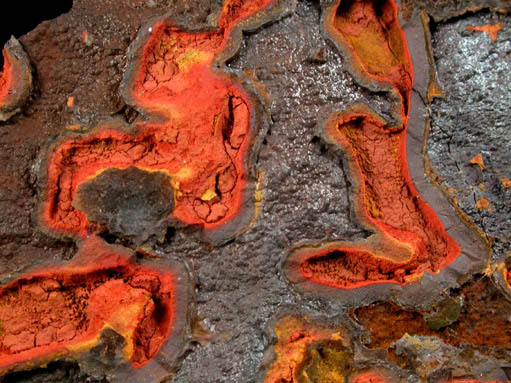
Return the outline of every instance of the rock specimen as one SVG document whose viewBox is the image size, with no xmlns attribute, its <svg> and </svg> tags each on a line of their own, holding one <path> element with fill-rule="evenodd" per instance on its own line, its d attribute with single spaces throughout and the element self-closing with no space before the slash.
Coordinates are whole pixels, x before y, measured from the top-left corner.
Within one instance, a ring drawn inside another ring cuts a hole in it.
<svg viewBox="0 0 511 383">
<path fill-rule="evenodd" d="M 509 139 L 510 5 L 507 0 L 101 0 L 74 0 L 70 11 L 5 44 L 0 86 L 0 236 L 0 382 L 110 383 L 119 382 L 379 383 L 502 382 L 511 379 L 511 284 Z"/>
</svg>

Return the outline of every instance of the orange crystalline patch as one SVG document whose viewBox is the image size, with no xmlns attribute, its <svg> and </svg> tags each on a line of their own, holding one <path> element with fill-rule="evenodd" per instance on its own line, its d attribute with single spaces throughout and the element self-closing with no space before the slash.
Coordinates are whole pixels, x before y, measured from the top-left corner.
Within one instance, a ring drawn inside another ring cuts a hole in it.
<svg viewBox="0 0 511 383">
<path fill-rule="evenodd" d="M 381 1 L 352 0 L 348 1 L 340 1 L 334 20 L 334 33 L 340 37 L 338 40 L 351 58 L 351 64 L 360 76 L 367 76 L 373 80 L 392 84 L 398 91 L 401 96 L 403 105 L 403 112 L 407 113 L 409 99 L 413 81 L 413 73 L 411 60 L 403 33 L 397 20 L 397 5 L 391 0 Z"/>
<path fill-rule="evenodd" d="M 247 157 L 252 144 L 254 108 L 247 93 L 227 75 L 211 70 L 215 60 L 225 49 L 232 29 L 237 23 L 270 4 L 274 0 L 242 1 L 226 1 L 217 31 L 193 33 L 184 32 L 164 22 L 155 23 L 142 47 L 128 81 L 126 93 L 134 104 L 146 110 L 154 119 L 149 122 L 139 123 L 136 129 L 129 131 L 106 124 L 87 135 L 61 141 L 49 159 L 47 197 L 43 210 L 43 219 L 50 228 L 62 233 L 85 235 L 90 228 L 85 215 L 73 206 L 76 188 L 82 183 L 108 168 L 124 169 L 133 166 L 146 170 L 164 171 L 171 177 L 175 191 L 175 208 L 172 215 L 184 223 L 210 229 L 218 228 L 238 215 L 242 209 L 247 180 Z"/>
<path fill-rule="evenodd" d="M 0 72 L 0 100 L 6 99 L 5 98 L 9 89 L 9 87 L 12 81 L 11 76 L 11 67 L 9 63 L 8 56 L 7 58 L 8 55 L 5 49 L 3 50 L 4 64 L 3 70 L 4 71 Z"/>
<path fill-rule="evenodd" d="M 338 330 L 335 330 L 313 325 L 305 319 L 292 316 L 286 316 L 277 323 L 275 329 L 275 333 L 278 339 L 274 351 L 277 359 L 270 366 L 265 376 L 264 383 L 278 383 L 287 382 L 291 383 L 306 382 L 310 382 L 306 377 L 302 370 L 308 358 L 308 350 L 309 346 L 322 342 L 332 342 L 338 344 L 342 347 L 348 346 L 349 342 L 345 334 L 341 334 Z M 325 369 L 324 376 L 327 376 L 330 372 Z"/>
<path fill-rule="evenodd" d="M 192 224 L 203 224 L 207 227 L 217 225 L 232 217 L 237 212 L 233 209 L 240 206 L 243 174 L 239 173 L 234 163 L 223 148 L 224 142 L 220 133 L 217 137 L 201 137 L 199 132 L 190 132 L 196 136 L 191 140 L 198 144 L 187 146 L 188 140 L 179 140 L 170 136 L 173 133 L 154 127 L 146 127 L 141 130 L 139 134 L 133 135 L 121 129 L 105 129 L 89 138 L 82 137 L 66 141 L 58 147 L 52 156 L 48 172 L 49 180 L 48 197 L 44 211 L 45 222 L 53 229 L 64 232 L 86 235 L 89 224 L 84 214 L 72 205 L 77 187 L 82 183 L 94 177 L 98 172 L 110 168 L 126 169 L 132 165 L 144 169 L 165 171 L 171 176 L 176 189 L 176 207 L 173 214 L 184 222 Z"/>
<path fill-rule="evenodd" d="M 317 247 L 300 247 L 291 254 L 285 267 L 292 280 L 299 281 L 304 277 L 311 282 L 336 288 L 349 289 L 379 283 L 392 283 L 405 284 L 419 279 L 426 271 L 434 273 L 450 264 L 460 253 L 459 245 L 447 234 L 442 223 L 433 210 L 419 195 L 409 174 L 406 152 L 406 137 L 408 125 L 408 108 L 413 80 L 411 61 L 404 35 L 397 21 L 397 6 L 390 0 L 379 2 L 356 0 L 340 3 L 332 20 L 335 28 L 330 27 L 331 32 L 336 39 L 349 53 L 356 71 L 370 79 L 391 85 L 402 98 L 401 126 L 392 126 L 365 106 L 359 105 L 343 112 L 331 114 L 323 126 L 323 137 L 327 142 L 342 148 L 347 155 L 351 173 L 356 183 L 356 210 L 363 224 L 375 234 L 365 241 L 357 242 L 334 242 Z"/>
<path fill-rule="evenodd" d="M 481 211 L 485 209 L 489 211 L 490 213 L 493 212 L 491 205 L 491 204 L 487 199 L 483 197 L 476 202 L 476 206 L 477 210 Z"/>
<path fill-rule="evenodd" d="M 501 184 L 507 189 L 510 189 L 511 187 L 511 178 L 509 178 L 501 177 L 500 180 Z"/>
<path fill-rule="evenodd" d="M 493 42 L 497 41 L 498 33 L 501 29 L 503 25 L 501 21 L 497 24 L 488 24 L 481 26 L 467 26 L 466 28 L 467 32 L 471 33 L 475 31 L 479 31 L 487 33 L 490 37 Z"/>
<path fill-rule="evenodd" d="M 175 277 L 170 270 L 157 270 L 132 263 L 124 254 L 107 249 L 97 241 L 80 250 L 93 258 L 87 262 L 74 261 L 68 266 L 44 269 L 24 276 L 11 282 L 0 289 L 0 371 L 5 371 L 15 365 L 39 360 L 43 361 L 59 355 L 72 356 L 88 350 L 97 344 L 102 330 L 110 329 L 123 336 L 126 343 L 122 354 L 135 368 L 142 366 L 154 357 L 167 338 L 176 315 L 175 300 Z"/>
<path fill-rule="evenodd" d="M 471 164 L 478 165 L 482 171 L 486 169 L 482 155 L 480 153 L 475 156 L 468 162 Z"/>
<path fill-rule="evenodd" d="M 92 44 L 92 40 L 90 36 L 87 32 L 83 32 L 81 38 L 82 36 L 82 41 L 88 46 L 90 46 Z"/>
<path fill-rule="evenodd" d="M 338 383 L 384 383 L 395 381 L 385 370 L 371 369 L 358 370 L 351 347 L 351 340 L 344 327 L 334 326 L 327 326 L 308 319 L 291 315 L 287 315 L 279 320 L 274 329 L 278 341 L 274 347 L 275 359 L 266 371 L 264 383 L 315 383 L 319 382 Z"/>
</svg>

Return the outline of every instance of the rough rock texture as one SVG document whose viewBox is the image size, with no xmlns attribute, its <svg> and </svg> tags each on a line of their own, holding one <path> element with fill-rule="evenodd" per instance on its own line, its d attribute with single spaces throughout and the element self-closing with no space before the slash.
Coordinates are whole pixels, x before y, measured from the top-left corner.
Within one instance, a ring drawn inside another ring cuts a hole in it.
<svg viewBox="0 0 511 383">
<path fill-rule="evenodd" d="M 434 100 L 432 107 L 432 123 L 427 145 L 428 153 L 441 179 L 442 185 L 471 220 L 494 244 L 494 258 L 499 259 L 511 255 L 511 234 L 509 227 L 511 216 L 511 186 L 509 182 L 511 175 L 511 135 L 510 131 L 511 107 L 511 63 L 509 59 L 511 52 L 511 18 L 483 11 L 463 18 L 436 25 L 433 35 L 433 45 L 439 82 L 446 97 Z M 494 42 L 488 33 L 479 31 L 469 32 L 471 26 L 489 25 L 502 25 Z"/>
<path fill-rule="evenodd" d="M 125 170 L 109 169 L 100 174 L 96 178 L 81 185 L 77 192 L 76 204 L 80 206 L 80 210 L 86 214 L 89 221 L 105 227 L 105 232 L 109 235 L 130 237 L 137 236 L 143 239 L 151 235 L 160 235 L 165 232 L 161 222 L 171 213 L 173 206 L 173 190 L 168 176 L 160 172 L 146 172 L 134 167 Z"/>
<path fill-rule="evenodd" d="M 371 235 L 356 216 L 351 175 L 339 151 L 332 151 L 319 136 L 318 125 L 330 108 L 345 110 L 357 103 L 366 104 L 387 121 L 394 119 L 395 100 L 387 90 L 366 88 L 350 74 L 350 65 L 321 28 L 321 10 L 332 2 L 300 0 L 287 16 L 244 35 L 239 52 L 226 63 L 226 72 L 252 82 L 263 100 L 270 126 L 255 160 L 256 185 L 254 218 L 248 230 L 219 247 L 203 245 L 181 228 L 157 228 L 158 239 L 138 251 L 139 257 L 177 258 L 191 272 L 195 293 L 190 333 L 183 334 L 191 340 L 180 362 L 166 371 L 174 383 L 200 383 L 263 382 L 280 343 L 278 323 L 286 315 L 309 318 L 310 328 L 329 328 L 324 344 L 314 344 L 314 339 L 290 336 L 290 350 L 297 341 L 302 357 L 309 364 L 299 372 L 319 377 L 330 368 L 333 382 L 342 382 L 348 371 L 351 383 L 374 379 L 409 382 L 437 382 L 457 378 L 504 379 L 509 368 L 509 287 L 467 269 L 452 271 L 452 280 L 461 275 L 458 286 L 441 293 L 414 296 L 402 290 L 389 290 L 394 302 L 382 302 L 377 290 L 357 290 L 357 296 L 301 294 L 285 276 L 280 265 L 291 247 L 306 242 L 359 241 Z M 49 149 L 62 135 L 85 133 L 111 116 L 130 125 L 142 120 L 139 112 L 125 103 L 120 92 L 121 81 L 128 64 L 128 48 L 148 19 L 170 12 L 177 25 L 193 30 L 215 27 L 222 4 L 221 0 L 167 1 L 160 0 L 75 0 L 72 11 L 40 26 L 20 39 L 34 68 L 34 91 L 23 112 L 0 124 L 0 163 L 4 170 L 0 175 L 0 283 L 11 281 L 39 262 L 60 263 L 74 258 L 81 241 L 54 238 L 38 227 L 36 214 L 45 186 L 39 171 Z M 484 11 L 431 25 L 438 80 L 447 98 L 433 100 L 427 151 L 441 180 L 440 186 L 457 198 L 458 207 L 488 236 L 494 239 L 493 260 L 502 260 L 509 251 L 510 192 L 507 181 L 511 176 L 509 136 L 511 22 L 508 15 Z M 7 382 L 111 382 L 105 363 L 123 343 L 108 333 L 94 352 L 94 361 L 71 362 L 60 360 L 28 371 L 14 372 L 0 378 Z M 100 201 L 92 213 L 116 235 L 105 234 L 103 239 L 137 248 L 127 231 L 107 212 L 111 201 Z M 376 306 L 388 321 L 377 321 L 385 335 L 394 324 L 391 313 L 400 312 L 402 323 L 380 347 L 371 347 L 374 323 L 352 313 L 370 313 Z M 457 15 L 473 3 L 464 0 L 443 11 L 431 8 L 436 21 Z M 467 26 L 501 23 L 502 27 L 495 42 L 484 32 L 467 30 Z M 137 234 L 154 234 L 148 226 L 161 211 L 150 202 L 154 215 L 133 227 Z M 460 346 L 455 329 L 463 328 L 465 340 L 476 334 L 480 343 Z M 339 344 L 339 337 L 349 337 L 349 353 L 346 366 L 340 364 L 344 351 Z M 494 338 L 489 346 L 483 340 L 505 330 L 504 339 Z M 489 316 L 495 319 L 492 326 L 475 326 Z M 404 332 L 419 321 L 419 329 L 407 337 Z M 416 2 L 426 11 L 432 2 Z M 171 195 L 153 195 L 158 203 Z M 93 190 L 100 176 L 86 185 Z M 435 284 L 436 274 L 428 279 Z M 475 156 L 480 153 L 484 164 Z"/>
</svg>

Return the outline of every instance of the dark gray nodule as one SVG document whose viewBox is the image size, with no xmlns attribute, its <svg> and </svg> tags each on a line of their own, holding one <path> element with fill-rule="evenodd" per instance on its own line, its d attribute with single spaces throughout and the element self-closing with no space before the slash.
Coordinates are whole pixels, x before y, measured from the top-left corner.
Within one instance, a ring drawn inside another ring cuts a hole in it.
<svg viewBox="0 0 511 383">
<path fill-rule="evenodd" d="M 96 223 L 107 228 L 113 234 L 124 236 L 137 236 L 148 237 L 158 227 L 160 222 L 166 219 L 174 208 L 174 201 L 173 190 L 170 177 L 162 172 L 149 172 L 132 166 L 126 169 L 107 169 L 92 180 L 85 182 L 78 187 L 74 206 L 84 212 L 91 223 Z"/>
</svg>

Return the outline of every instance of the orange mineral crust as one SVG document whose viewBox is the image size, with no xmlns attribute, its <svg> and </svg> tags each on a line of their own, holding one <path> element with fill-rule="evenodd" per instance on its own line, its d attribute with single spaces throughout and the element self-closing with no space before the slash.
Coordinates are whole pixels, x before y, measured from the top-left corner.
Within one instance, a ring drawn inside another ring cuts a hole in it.
<svg viewBox="0 0 511 383">
<path fill-rule="evenodd" d="M 11 67 L 8 58 L 8 54 L 5 47 L 4 46 L 3 53 L 4 63 L 3 70 L 0 74 L 0 100 L 4 100 L 8 92 L 10 86 L 12 82 L 11 77 Z"/>
<path fill-rule="evenodd" d="M 216 30 L 204 32 L 185 32 L 164 20 L 154 23 L 137 42 L 132 66 L 126 77 L 123 93 L 130 102 L 151 117 L 131 130 L 104 124 L 89 134 L 61 140 L 51 154 L 48 167 L 48 191 L 42 214 L 46 224 L 51 229 L 64 234 L 85 235 L 90 228 L 86 216 L 72 205 L 78 185 L 108 168 L 125 169 L 132 166 L 151 171 L 163 171 L 171 177 L 175 192 L 175 208 L 171 216 L 186 224 L 198 225 L 206 230 L 219 228 L 239 215 L 247 203 L 248 159 L 254 143 L 256 121 L 254 99 L 229 75 L 213 70 L 216 61 L 229 47 L 231 31 L 240 23 L 271 4 L 276 0 L 241 1 L 241 0 L 226 1 Z"/>
<path fill-rule="evenodd" d="M 471 33 L 475 31 L 478 31 L 487 33 L 490 37 L 493 42 L 497 41 L 498 34 L 502 27 L 502 22 L 497 23 L 499 24 L 488 24 L 480 26 L 467 26 L 466 28 L 467 32 Z"/>
<path fill-rule="evenodd" d="M 0 72 L 0 121 L 5 121 L 18 112 L 30 94 L 32 87 L 32 70 L 28 58 L 21 45 L 14 37 L 12 37 L 6 44 L 3 49 L 4 65 L 2 72 Z"/>
<path fill-rule="evenodd" d="M 340 3 L 335 13 L 326 18 L 327 28 L 333 37 L 353 59 L 350 61 L 354 71 L 379 85 L 384 84 L 391 87 L 401 96 L 399 125 L 393 126 L 364 105 L 357 105 L 348 110 L 330 114 L 323 124 L 322 133 L 323 139 L 335 148 L 340 147 L 346 155 L 355 185 L 355 210 L 361 218 L 362 224 L 375 233 L 365 241 L 353 242 L 334 242 L 319 246 L 301 246 L 293 251 L 284 266 L 291 281 L 298 282 L 304 279 L 316 284 L 343 289 L 350 289 L 378 283 L 406 284 L 420 279 L 425 272 L 435 273 L 449 265 L 460 253 L 459 245 L 447 234 L 442 223 L 433 210 L 420 196 L 412 181 L 409 171 L 406 150 L 410 96 L 413 83 L 413 70 L 404 34 L 397 21 L 397 6 L 390 0 L 379 2 L 354 0 Z"/>
<path fill-rule="evenodd" d="M 270 366 L 264 379 L 264 383 L 273 383 L 324 382 L 341 383 L 345 382 L 345 376 L 351 367 L 353 357 L 349 350 L 350 340 L 343 330 L 329 328 L 314 324 L 304 318 L 288 315 L 279 320 L 274 330 L 277 337 L 277 343 L 274 348 L 275 360 Z M 322 361 L 316 360 L 319 348 L 325 348 L 320 354 L 324 357 Z M 317 372 L 322 376 L 316 376 Z"/>
<path fill-rule="evenodd" d="M 40 363 L 59 357 L 78 357 L 98 344 L 102 331 L 106 329 L 113 330 L 124 338 L 125 344 L 121 356 L 130 362 L 133 368 L 139 368 L 152 360 L 169 337 L 180 336 L 172 332 L 177 331 L 176 320 L 182 313 L 178 312 L 178 295 L 175 272 L 165 267 L 151 268 L 137 264 L 124 250 L 104 245 L 98 240 L 92 239 L 85 244 L 72 262 L 65 266 L 44 268 L 25 275 L 3 286 L 0 290 L 0 371 L 4 372 L 13 368 Z"/>
<path fill-rule="evenodd" d="M 413 68 L 404 33 L 398 22 L 397 7 L 393 0 L 374 1 L 370 0 L 350 0 L 346 1 L 339 1 L 336 9 L 327 20 L 327 29 L 339 44 L 344 52 L 348 55 L 352 69 L 359 78 L 367 78 L 379 84 L 388 84 L 395 88 L 401 97 L 403 118 L 407 116 L 410 94 L 413 83 Z"/>
<path fill-rule="evenodd" d="M 243 175 L 223 148 L 221 133 L 215 142 L 212 137 L 194 137 L 190 140 L 196 144 L 188 145 L 189 140 L 168 136 L 172 133 L 153 126 L 140 128 L 134 133 L 112 124 L 103 124 L 93 134 L 66 140 L 52 153 L 48 170 L 48 189 L 43 214 L 44 221 L 50 228 L 59 232 L 85 236 L 91 227 L 86 216 L 73 205 L 76 190 L 79 185 L 94 178 L 98 173 L 109 168 L 125 169 L 134 166 L 143 170 L 162 171 L 170 176 L 175 189 L 175 208 L 172 214 L 177 218 L 188 224 L 201 224 L 207 227 L 217 226 L 234 216 L 241 202 Z M 184 137 L 184 132 L 180 131 L 179 136 Z"/>
</svg>

